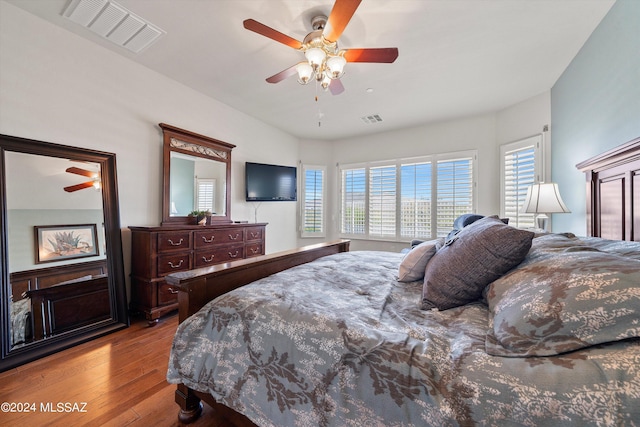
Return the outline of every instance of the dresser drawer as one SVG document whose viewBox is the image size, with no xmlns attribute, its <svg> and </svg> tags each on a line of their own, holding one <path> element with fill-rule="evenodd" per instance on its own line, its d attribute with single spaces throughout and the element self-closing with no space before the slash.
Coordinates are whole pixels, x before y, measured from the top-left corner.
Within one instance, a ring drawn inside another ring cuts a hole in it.
<svg viewBox="0 0 640 427">
<path fill-rule="evenodd" d="M 205 230 L 195 232 L 195 248 L 199 249 L 225 244 L 236 243 L 240 243 L 244 241 L 244 229 L 240 228 L 231 228 L 229 229 Z"/>
<path fill-rule="evenodd" d="M 170 304 L 177 303 L 178 297 L 178 291 L 174 289 L 168 284 L 163 282 L 158 285 L 158 305 L 160 306 Z"/>
<path fill-rule="evenodd" d="M 191 240 L 190 242 L 191 234 L 189 231 L 177 231 L 173 232 L 166 232 L 158 233 L 158 240 L 157 245 L 159 253 L 163 252 L 179 250 L 186 250 L 191 248 Z"/>
<path fill-rule="evenodd" d="M 208 250 L 206 249 L 196 251 L 195 268 L 203 267 L 207 266 L 244 258 L 244 245 L 228 245 L 228 246 L 212 248 Z"/>
<path fill-rule="evenodd" d="M 264 234 L 264 228 L 262 227 L 249 227 L 245 229 L 246 236 L 246 241 L 259 241 L 263 240 Z"/>
<path fill-rule="evenodd" d="M 256 256 L 263 255 L 264 254 L 264 250 L 262 242 L 255 242 L 257 243 L 253 243 L 245 245 L 245 257 L 248 258 Z"/>
<path fill-rule="evenodd" d="M 157 276 L 163 276 L 167 274 L 179 271 L 189 270 L 191 267 L 191 253 L 187 253 L 167 254 L 158 256 L 157 269 Z"/>
</svg>

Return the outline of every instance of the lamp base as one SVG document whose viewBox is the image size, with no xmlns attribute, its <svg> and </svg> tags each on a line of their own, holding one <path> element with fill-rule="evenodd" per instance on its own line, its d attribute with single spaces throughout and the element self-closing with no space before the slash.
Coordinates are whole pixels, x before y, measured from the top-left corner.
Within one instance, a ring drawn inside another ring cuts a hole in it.
<svg viewBox="0 0 640 427">
<path fill-rule="evenodd" d="M 546 214 L 542 213 L 541 214 L 537 214 L 535 218 L 537 228 L 541 230 L 546 232 L 550 230 L 547 230 L 548 218 L 549 218 Z"/>
</svg>

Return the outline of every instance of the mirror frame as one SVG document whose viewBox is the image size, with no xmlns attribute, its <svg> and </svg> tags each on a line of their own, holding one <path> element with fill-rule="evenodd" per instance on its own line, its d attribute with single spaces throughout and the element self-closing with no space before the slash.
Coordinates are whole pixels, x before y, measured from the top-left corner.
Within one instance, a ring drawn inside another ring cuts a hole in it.
<svg viewBox="0 0 640 427">
<path fill-rule="evenodd" d="M 2 298 L 0 298 L 0 325 L 2 333 L 0 356 L 0 373 L 9 369 L 129 326 L 120 223 L 116 173 L 116 154 L 0 134 L 0 227 L 3 237 L 0 241 L 0 289 Z M 9 263 L 7 202 L 5 160 L 7 151 L 99 163 L 101 170 L 102 197 L 106 244 L 106 255 L 111 309 L 112 315 L 111 319 L 92 325 L 85 326 L 11 350 L 9 333 L 10 327 L 10 280 Z"/>
<path fill-rule="evenodd" d="M 162 213 L 162 225 L 196 225 L 189 216 L 170 216 L 171 203 L 170 196 L 171 152 L 176 152 L 220 162 L 225 163 L 226 167 L 225 198 L 225 215 L 217 215 L 211 216 L 211 222 L 221 224 L 231 222 L 231 151 L 235 145 L 172 126 L 164 123 L 159 124 L 163 131 L 163 190 Z"/>
</svg>

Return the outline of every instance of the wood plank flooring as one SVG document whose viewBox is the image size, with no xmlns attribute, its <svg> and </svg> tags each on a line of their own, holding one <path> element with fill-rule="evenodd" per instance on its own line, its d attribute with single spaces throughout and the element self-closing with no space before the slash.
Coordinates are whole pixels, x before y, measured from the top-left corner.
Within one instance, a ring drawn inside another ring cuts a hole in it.
<svg viewBox="0 0 640 427">
<path fill-rule="evenodd" d="M 133 319 L 131 327 L 46 357 L 0 374 L 0 403 L 9 402 L 35 404 L 35 412 L 23 413 L 0 413 L 0 425 L 5 426 L 131 426 L 182 426 L 177 417 L 179 408 L 174 401 L 175 386 L 166 382 L 166 373 L 171 342 L 178 323 L 177 314 L 163 317 L 155 327 L 148 327 L 145 320 Z M 189 426 L 205 426 L 224 427 L 215 421 L 213 409 L 205 404 L 202 417 Z M 78 409 L 74 412 L 54 412 L 49 409 L 57 409 L 58 402 L 69 403 L 68 409 Z"/>
</svg>

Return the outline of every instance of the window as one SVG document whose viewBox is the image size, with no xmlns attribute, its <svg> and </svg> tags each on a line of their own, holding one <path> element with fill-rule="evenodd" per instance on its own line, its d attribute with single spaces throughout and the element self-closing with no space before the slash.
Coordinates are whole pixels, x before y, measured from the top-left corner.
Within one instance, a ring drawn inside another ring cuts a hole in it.
<svg viewBox="0 0 640 427">
<path fill-rule="evenodd" d="M 196 202 L 197 210 L 202 211 L 209 211 L 213 213 L 215 212 L 214 207 L 214 200 L 216 180 L 207 178 L 196 178 Z"/>
<path fill-rule="evenodd" d="M 302 198 L 303 202 L 302 211 L 302 226 L 301 237 L 325 237 L 325 231 L 324 211 L 325 203 L 325 186 L 326 168 L 323 166 L 318 166 L 302 165 L 302 185 L 303 191 Z"/>
<path fill-rule="evenodd" d="M 526 197 L 528 186 L 541 180 L 542 134 L 533 137 L 507 144 L 501 146 L 501 159 L 502 164 L 501 171 L 501 216 L 509 219 L 509 224 L 521 228 L 534 228 L 534 214 L 526 213 L 520 213 L 520 209 Z"/>
<path fill-rule="evenodd" d="M 367 239 L 410 240 L 414 238 L 431 238 L 447 236 L 456 217 L 464 213 L 472 213 L 475 208 L 474 173 L 476 156 L 474 151 L 444 155 L 435 155 L 416 159 L 398 160 L 360 165 L 340 165 L 341 190 L 340 195 L 340 233 L 349 237 Z"/>
</svg>

